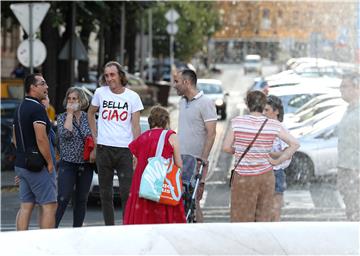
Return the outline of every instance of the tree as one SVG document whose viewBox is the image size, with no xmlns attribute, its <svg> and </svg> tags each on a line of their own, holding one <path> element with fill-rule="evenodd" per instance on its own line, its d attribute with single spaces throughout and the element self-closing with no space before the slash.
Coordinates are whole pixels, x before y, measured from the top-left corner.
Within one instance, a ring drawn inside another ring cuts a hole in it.
<svg viewBox="0 0 360 256">
<path fill-rule="evenodd" d="M 166 31 L 166 27 L 168 23 L 164 16 L 167 11 L 171 8 L 177 10 L 181 17 L 176 22 L 179 28 L 179 32 L 175 35 L 175 39 L 177 46 L 175 52 L 175 57 L 186 61 L 190 60 L 192 56 L 203 49 L 203 48 L 207 43 L 207 38 L 217 31 L 220 27 L 219 16 L 216 8 L 217 4 L 213 2 L 189 2 L 185 1 L 181 2 L 172 2 L 162 2 L 153 7 L 154 12 L 153 16 L 154 20 L 153 26 L 154 30 L 154 42 L 154 54 L 158 56 L 161 54 L 167 56 L 169 55 L 169 36 Z"/>
<path fill-rule="evenodd" d="M 88 53 L 92 50 L 89 45 L 90 35 L 92 32 L 96 32 L 98 27 L 100 27 L 100 22 L 101 18 L 106 16 L 110 8 L 105 2 L 101 1 L 95 1 L 91 2 L 87 1 L 85 2 L 79 2 L 78 15 L 78 21 L 77 25 L 81 27 L 80 34 L 80 38 L 85 48 Z M 79 60 L 78 65 L 78 80 L 82 82 L 89 82 L 89 61 Z M 104 18 L 104 23 L 106 20 Z"/>
</svg>

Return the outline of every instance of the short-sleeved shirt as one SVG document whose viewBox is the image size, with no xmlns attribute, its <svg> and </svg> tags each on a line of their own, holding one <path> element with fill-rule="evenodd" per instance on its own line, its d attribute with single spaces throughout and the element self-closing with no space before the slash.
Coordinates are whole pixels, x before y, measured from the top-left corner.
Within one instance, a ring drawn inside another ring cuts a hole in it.
<svg viewBox="0 0 360 256">
<path fill-rule="evenodd" d="M 126 87 L 124 92 L 120 94 L 113 93 L 108 86 L 104 86 L 97 89 L 96 90 L 93 98 L 91 104 L 99 108 L 98 126 L 97 143 L 102 145 L 127 148 L 129 144 L 133 139 L 131 118 L 133 113 L 143 110 L 144 108 L 140 98 L 138 94 Z"/>
<path fill-rule="evenodd" d="M 51 124 L 49 120 L 45 109 L 38 99 L 32 97 L 26 96 L 23 102 L 19 106 L 15 113 L 14 123 L 16 140 L 16 155 L 15 166 L 25 168 L 25 158 L 24 149 L 22 143 L 21 136 L 19 128 L 19 121 L 18 111 L 20 107 L 20 122 L 22 130 L 24 145 L 25 143 L 25 148 L 33 148 L 37 145 L 35 133 L 33 125 L 35 123 L 39 123 L 45 125 L 46 127 L 47 134 L 49 134 Z"/>
<path fill-rule="evenodd" d="M 178 133 L 180 149 L 180 154 L 187 154 L 192 155 L 197 157 L 201 157 L 204 146 L 206 141 L 207 133 L 205 123 L 211 121 L 217 121 L 217 115 L 216 108 L 214 103 L 211 99 L 204 95 L 202 91 L 201 91 L 192 99 L 188 101 L 185 97 L 182 97 L 179 104 L 179 112 Z"/>
<path fill-rule="evenodd" d="M 268 119 L 268 120 L 257 138 L 250 149 L 243 158 L 236 168 L 236 172 L 240 175 L 246 176 L 247 175 L 259 175 L 273 170 L 273 167 L 268 160 L 273 144 L 281 129 L 281 124 L 278 120 Z M 246 116 L 238 116 L 231 120 L 232 129 L 234 132 L 235 164 L 256 135 L 266 118 L 262 116 L 244 115 Z"/>
<path fill-rule="evenodd" d="M 338 167 L 347 169 L 356 170 L 360 170 L 360 106 L 359 102 L 355 105 L 349 105 L 347 110 L 338 126 Z"/>
<path fill-rule="evenodd" d="M 276 137 L 273 146 L 272 151 L 275 152 L 280 152 L 284 150 L 288 147 L 288 144 L 286 143 L 278 137 Z M 291 159 L 287 159 L 289 160 L 286 160 L 280 164 L 273 167 L 274 170 L 284 169 L 288 167 L 290 165 Z M 287 129 L 284 126 L 282 127 L 285 129 Z"/>
<path fill-rule="evenodd" d="M 59 115 L 57 119 L 58 123 L 57 130 L 58 128 L 58 133 L 60 148 L 60 158 L 65 161 L 73 163 L 85 163 L 83 155 L 84 151 L 84 141 L 85 137 L 91 135 L 91 131 L 89 125 L 86 112 L 81 111 L 80 118 L 80 126 L 73 117 L 73 127 L 72 132 L 64 127 L 64 124 L 67 116 L 66 112 Z"/>
</svg>

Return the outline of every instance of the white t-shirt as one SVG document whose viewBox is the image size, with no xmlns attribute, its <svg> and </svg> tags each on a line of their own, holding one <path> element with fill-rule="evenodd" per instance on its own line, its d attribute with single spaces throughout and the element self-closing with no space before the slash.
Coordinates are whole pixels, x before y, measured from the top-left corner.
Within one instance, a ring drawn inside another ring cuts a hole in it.
<svg viewBox="0 0 360 256">
<path fill-rule="evenodd" d="M 128 147 L 129 143 L 133 140 L 132 126 L 131 121 L 132 113 L 143 110 L 144 108 L 140 98 L 138 94 L 126 87 L 124 92 L 120 94 L 113 93 L 108 86 L 102 86 L 104 87 L 97 88 L 90 104 L 99 108 L 99 114 L 97 126 L 98 126 L 97 143 L 103 145 L 117 147 Z"/>
<path fill-rule="evenodd" d="M 275 142 L 274 140 L 272 151 L 275 152 L 279 152 L 285 150 L 288 146 L 288 144 L 287 144 L 278 137 L 276 137 Z M 274 170 L 284 169 L 288 167 L 290 165 L 291 159 L 287 159 L 289 160 L 286 160 L 280 164 L 276 166 L 273 167 Z M 287 130 L 284 126 L 282 127 Z"/>
</svg>

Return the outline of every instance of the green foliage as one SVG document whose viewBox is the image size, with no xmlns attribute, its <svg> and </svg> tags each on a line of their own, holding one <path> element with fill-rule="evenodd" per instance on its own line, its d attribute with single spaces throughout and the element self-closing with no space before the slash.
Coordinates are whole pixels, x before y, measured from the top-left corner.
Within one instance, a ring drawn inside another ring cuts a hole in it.
<svg viewBox="0 0 360 256">
<path fill-rule="evenodd" d="M 164 16 L 167 11 L 171 8 L 176 9 L 180 15 L 177 23 L 179 30 L 175 37 L 175 57 L 184 61 L 188 60 L 195 54 L 206 49 L 207 40 L 219 27 L 219 17 L 217 9 L 217 2 L 179 1 L 126 1 L 126 12 L 127 21 L 133 24 L 139 33 L 140 27 L 140 17 L 144 15 L 147 23 L 147 11 L 150 7 L 153 12 L 153 51 L 155 56 L 163 55 L 164 57 L 169 56 L 169 36 L 166 31 L 166 27 L 168 23 Z M 77 1 L 77 25 L 83 29 L 89 31 L 96 31 L 96 27 L 102 22 L 105 28 L 110 28 L 113 22 L 120 23 L 121 2 L 115 1 Z M 66 14 L 70 12 L 71 1 L 50 1 L 51 5 L 49 12 L 52 18 L 52 26 L 58 27 L 66 25 Z M 4 1 L 1 7 L 1 19 L 3 25 L 5 20 L 8 16 L 13 24 L 19 24 L 11 11 L 9 7 L 12 2 Z M 145 28 L 145 33 L 147 33 L 148 26 L 146 23 Z"/>
<path fill-rule="evenodd" d="M 219 28 L 219 16 L 216 7 L 216 2 L 207 2 L 171 1 L 169 2 L 160 2 L 152 8 L 153 10 L 153 34 L 154 38 L 153 42 L 154 46 L 154 55 L 156 56 L 161 54 L 164 56 L 169 56 L 169 36 L 166 31 L 166 27 L 168 23 L 164 16 L 167 11 L 171 8 L 174 8 L 179 13 L 180 17 L 176 22 L 179 28 L 178 32 L 175 36 L 176 47 L 175 48 L 175 57 L 182 60 L 188 60 L 196 53 L 203 50 L 206 46 L 208 38 Z"/>
</svg>

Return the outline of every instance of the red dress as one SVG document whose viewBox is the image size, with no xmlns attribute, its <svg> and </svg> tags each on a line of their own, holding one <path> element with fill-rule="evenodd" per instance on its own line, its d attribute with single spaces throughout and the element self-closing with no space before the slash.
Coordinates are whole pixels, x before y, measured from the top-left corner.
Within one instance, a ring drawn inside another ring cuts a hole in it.
<svg viewBox="0 0 360 256">
<path fill-rule="evenodd" d="M 123 224 L 149 224 L 172 223 L 186 223 L 185 213 L 182 198 L 177 206 L 171 206 L 158 203 L 147 199 L 139 198 L 139 190 L 141 178 L 144 170 L 147 164 L 147 158 L 155 156 L 158 140 L 163 129 L 152 129 L 145 132 L 129 144 L 129 148 L 136 157 L 138 162 L 132 180 L 130 192 L 126 206 L 123 220 Z M 169 136 L 176 132 L 169 130 L 166 135 L 162 156 L 165 158 L 169 158 L 173 156 L 173 148 L 168 140 Z"/>
</svg>

